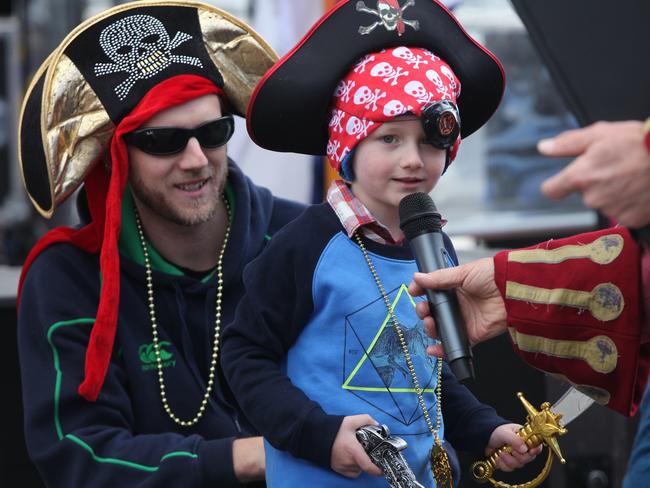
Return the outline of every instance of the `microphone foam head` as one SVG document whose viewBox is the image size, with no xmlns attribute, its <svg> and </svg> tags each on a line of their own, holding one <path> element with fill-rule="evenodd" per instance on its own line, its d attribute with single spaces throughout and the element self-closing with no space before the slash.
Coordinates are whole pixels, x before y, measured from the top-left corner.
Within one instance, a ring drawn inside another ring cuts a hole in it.
<svg viewBox="0 0 650 488">
<path fill-rule="evenodd" d="M 423 233 L 438 232 L 441 230 L 441 218 L 433 201 L 427 193 L 421 192 L 417 192 L 406 196 L 401 200 L 399 205 L 400 227 L 409 240 Z"/>
</svg>

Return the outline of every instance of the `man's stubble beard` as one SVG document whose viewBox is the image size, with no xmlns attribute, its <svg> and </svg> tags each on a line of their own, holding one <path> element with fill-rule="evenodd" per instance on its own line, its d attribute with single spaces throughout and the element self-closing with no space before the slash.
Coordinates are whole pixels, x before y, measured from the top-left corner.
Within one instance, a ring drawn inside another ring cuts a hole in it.
<svg viewBox="0 0 650 488">
<path fill-rule="evenodd" d="M 197 212 L 198 209 L 205 206 L 204 200 L 193 201 L 191 206 L 184 208 L 190 212 L 182 211 L 168 199 L 164 192 L 154 189 L 148 187 L 142 180 L 138 179 L 131 182 L 131 187 L 136 198 L 154 214 L 177 225 L 187 227 L 192 227 L 206 222 L 210 220 L 215 216 L 220 198 L 223 191 L 223 184 L 212 192 L 208 194 L 207 199 L 208 204 L 203 213 Z M 213 172 L 211 180 L 205 184 L 213 188 L 216 175 Z"/>
</svg>

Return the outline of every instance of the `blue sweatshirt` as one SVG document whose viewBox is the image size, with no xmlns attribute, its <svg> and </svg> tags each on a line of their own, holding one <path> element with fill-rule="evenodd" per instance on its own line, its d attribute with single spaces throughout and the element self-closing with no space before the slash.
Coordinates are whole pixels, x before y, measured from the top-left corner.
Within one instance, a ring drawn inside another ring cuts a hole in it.
<svg viewBox="0 0 650 488">
<path fill-rule="evenodd" d="M 125 197 L 120 245 L 121 289 L 116 341 L 105 382 L 96 404 L 85 401 L 76 391 L 83 378 L 85 354 L 98 303 L 100 281 L 98 257 L 66 244 L 52 245 L 35 260 L 26 277 L 19 313 L 18 330 L 27 448 L 47 485 L 65 487 L 98 486 L 164 486 L 169 487 L 238 486 L 233 469 L 232 439 L 258 434 L 239 411 L 220 371 L 204 417 L 193 428 L 181 428 L 168 417 L 162 406 L 146 296 L 145 269 L 128 199 Z M 168 400 L 175 414 L 186 419 L 195 415 L 205 392 L 215 327 L 216 275 L 199 280 L 186 276 L 151 249 L 154 266 L 153 284 L 164 377 Z M 273 197 L 268 190 L 257 187 L 230 162 L 227 195 L 234 211 L 230 238 L 224 258 L 224 295 L 222 301 L 222 324 L 232 320 L 237 302 L 243 293 L 242 274 L 244 266 L 260 253 L 272 235 L 305 207 Z"/>
<path fill-rule="evenodd" d="M 310 487 L 385 486 L 385 480 L 364 474 L 355 480 L 344 478 L 330 470 L 331 449 L 343 416 L 367 413 L 409 443 L 405 456 L 419 481 L 428 487 L 435 486 L 426 461 L 434 438 L 426 425 L 398 339 L 384 302 L 357 243 L 349 239 L 336 215 L 328 204 L 314 205 L 281 231 L 263 253 L 247 267 L 244 276 L 246 293 L 237 310 L 235 321 L 225 330 L 222 348 L 222 365 L 227 378 L 245 414 L 270 443 L 267 447 L 267 486 L 299 486 L 307 480 Z M 415 313 L 415 301 L 406 291 L 416 266 L 408 246 L 390 246 L 363 239 L 407 341 L 419 382 L 425 390 L 424 398 L 434 424 L 437 410 L 435 393 L 437 361 L 424 353 L 429 342 Z M 458 448 L 482 453 L 493 430 L 504 422 L 490 407 L 480 404 L 467 389 L 458 382 L 447 365 L 443 363 L 442 386 L 443 425 L 438 433 Z M 453 448 L 448 447 L 453 463 L 457 464 Z M 456 259 L 450 241 L 446 239 L 450 254 Z"/>
</svg>

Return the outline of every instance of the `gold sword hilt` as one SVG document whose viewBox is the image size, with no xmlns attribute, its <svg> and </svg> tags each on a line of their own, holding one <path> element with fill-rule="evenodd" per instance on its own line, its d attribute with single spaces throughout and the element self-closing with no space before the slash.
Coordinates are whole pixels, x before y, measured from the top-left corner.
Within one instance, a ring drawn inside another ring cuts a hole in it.
<svg viewBox="0 0 650 488">
<path fill-rule="evenodd" d="M 496 462 L 500 454 L 504 452 L 512 453 L 512 446 L 506 445 L 498 449 L 486 460 L 473 463 L 471 468 L 474 479 L 480 483 L 490 482 L 494 486 L 498 488 L 535 488 L 544 481 L 550 472 L 554 457 L 558 458 L 563 465 L 567 461 L 563 458 L 556 436 L 567 434 L 567 430 L 558 423 L 562 415 L 553 413 L 550 409 L 550 403 L 544 402 L 538 411 L 525 399 L 522 393 L 518 391 L 517 395 L 527 412 L 526 424 L 516 433 L 524 440 L 529 449 L 536 447 L 543 444 L 549 448 L 546 462 L 541 472 L 532 480 L 525 483 L 513 485 L 498 481 L 493 478 L 493 474 L 496 467 Z"/>
</svg>

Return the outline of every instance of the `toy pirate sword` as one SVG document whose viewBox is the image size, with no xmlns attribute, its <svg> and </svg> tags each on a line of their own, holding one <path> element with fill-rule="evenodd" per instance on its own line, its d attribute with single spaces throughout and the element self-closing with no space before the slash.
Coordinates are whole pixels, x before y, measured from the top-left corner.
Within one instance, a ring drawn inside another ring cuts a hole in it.
<svg viewBox="0 0 650 488">
<path fill-rule="evenodd" d="M 511 446 L 504 446 L 494 452 L 487 460 L 477 462 L 472 465 L 472 473 L 475 480 L 482 483 L 488 481 L 497 488 L 534 488 L 543 482 L 550 472 L 554 455 L 563 465 L 566 461 L 562 456 L 556 436 L 568 433 L 565 426 L 586 411 L 595 401 L 572 386 L 551 407 L 548 402 L 544 402 L 538 411 L 525 399 L 522 393 L 517 394 L 528 414 L 526 423 L 518 433 L 530 449 L 544 443 L 549 449 L 545 466 L 537 477 L 530 481 L 516 486 L 497 481 L 492 477 L 499 454 L 505 451 L 511 451 Z M 356 436 L 373 462 L 383 470 L 389 486 L 393 488 L 419 488 L 423 486 L 417 482 L 411 469 L 401 453 L 407 446 L 404 440 L 391 434 L 386 426 L 367 425 L 357 430 Z"/>
<path fill-rule="evenodd" d="M 516 485 L 517 488 L 534 488 L 544 481 L 549 474 L 555 455 L 563 465 L 565 461 L 562 455 L 556 437 L 567 433 L 565 426 L 586 411 L 595 401 L 571 386 L 552 407 L 547 401 L 543 403 L 539 411 L 534 408 L 524 397 L 522 393 L 516 393 L 528 413 L 526 423 L 518 433 L 530 449 L 543 444 L 548 447 L 548 456 L 544 467 L 538 476 L 529 482 Z M 492 477 L 499 454 L 505 451 L 511 452 L 512 446 L 503 446 L 495 451 L 487 460 L 474 463 L 471 469 L 475 480 L 482 483 L 489 481 L 493 486 L 501 488 L 515 487 L 505 483 L 497 481 Z"/>
<path fill-rule="evenodd" d="M 416 479 L 410 467 L 400 452 L 407 447 L 407 443 L 399 437 L 392 436 L 387 426 L 366 425 L 360 428 L 356 431 L 356 436 L 373 463 L 381 468 L 388 483 L 391 488 L 425 488 Z"/>
</svg>

